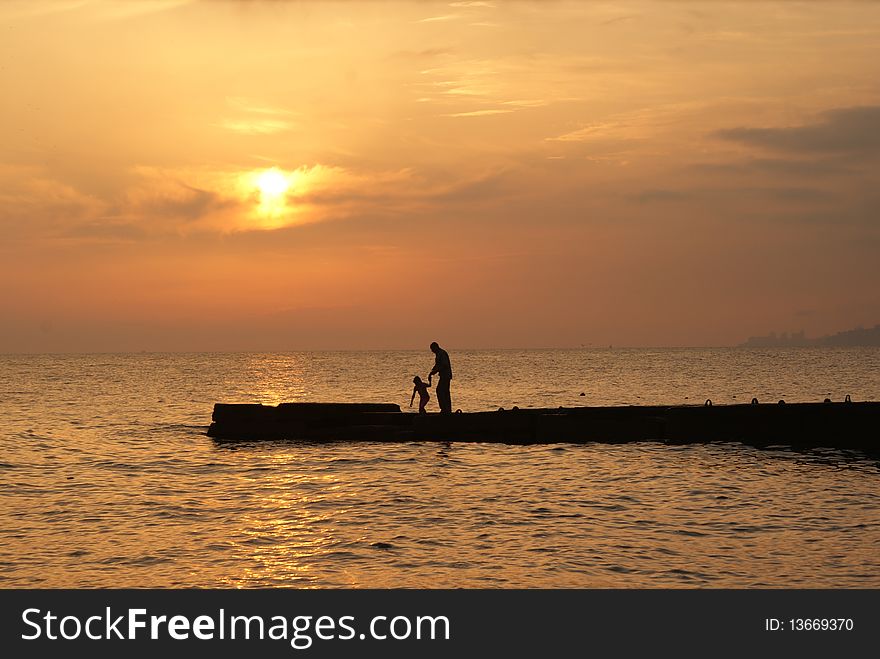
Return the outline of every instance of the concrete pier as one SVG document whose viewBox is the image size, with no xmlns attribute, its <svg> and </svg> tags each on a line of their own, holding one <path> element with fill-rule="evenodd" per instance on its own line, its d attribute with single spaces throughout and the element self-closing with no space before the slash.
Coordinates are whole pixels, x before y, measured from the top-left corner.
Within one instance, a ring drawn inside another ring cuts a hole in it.
<svg viewBox="0 0 880 659">
<path fill-rule="evenodd" d="M 737 442 L 759 446 L 779 445 L 880 450 L 880 402 L 824 402 L 686 406 L 624 406 L 614 407 L 534 408 L 462 413 L 449 415 L 404 413 L 396 404 L 357 403 L 288 403 L 272 406 L 253 404 L 216 404 L 208 435 L 218 440 L 403 441 L 441 441 L 506 443 L 513 444 L 660 441 L 672 444 L 711 442 Z"/>
</svg>

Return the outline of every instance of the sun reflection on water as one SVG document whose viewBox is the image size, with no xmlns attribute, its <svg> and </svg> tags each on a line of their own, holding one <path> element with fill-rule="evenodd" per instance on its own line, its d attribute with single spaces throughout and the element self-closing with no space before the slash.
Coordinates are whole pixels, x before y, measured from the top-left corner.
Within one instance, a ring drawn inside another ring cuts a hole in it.
<svg viewBox="0 0 880 659">
<path fill-rule="evenodd" d="M 318 579 L 314 572 L 314 563 L 323 556 L 334 552 L 341 542 L 335 530 L 335 519 L 346 514 L 345 489 L 336 475 L 324 473 L 312 473 L 297 466 L 302 460 L 292 451 L 281 451 L 268 454 L 242 485 L 243 489 L 255 486 L 250 492 L 248 505 L 245 512 L 236 518 L 231 536 L 234 540 L 234 564 L 239 566 L 238 571 L 222 578 L 223 584 L 230 587 L 247 587 L 255 584 L 294 585 L 298 587 L 316 587 Z"/>
</svg>

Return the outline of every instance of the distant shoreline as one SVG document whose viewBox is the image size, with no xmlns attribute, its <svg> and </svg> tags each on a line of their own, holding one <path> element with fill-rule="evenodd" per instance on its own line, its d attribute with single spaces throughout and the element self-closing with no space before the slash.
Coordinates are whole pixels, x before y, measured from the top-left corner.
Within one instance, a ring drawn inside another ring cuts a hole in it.
<svg viewBox="0 0 880 659">
<path fill-rule="evenodd" d="M 880 323 L 872 328 L 865 329 L 861 327 L 814 339 L 807 338 L 803 331 L 791 334 L 785 333 L 778 335 L 772 333 L 766 336 L 752 337 L 737 347 L 752 348 L 783 347 L 880 347 Z"/>
<path fill-rule="evenodd" d="M 695 346 L 589 346 L 541 347 L 455 348 L 456 352 L 464 353 L 525 352 L 578 352 L 675 351 L 721 350 L 730 351 L 760 349 L 790 349 L 807 348 L 811 349 L 856 348 L 873 348 L 880 347 L 880 343 L 870 344 L 844 344 L 822 343 L 817 338 L 807 343 L 787 343 L 763 344 L 751 341 L 766 337 L 754 337 L 748 341 L 737 345 Z M 188 355 L 219 355 L 301 354 L 372 353 L 424 353 L 420 348 L 304 348 L 288 349 L 175 350 L 118 350 L 96 351 L 44 351 L 22 352 L 0 352 L 0 356 L 5 358 L 16 357 L 65 356 L 69 357 L 86 356 L 136 356 L 159 355 L 179 356 Z"/>
</svg>

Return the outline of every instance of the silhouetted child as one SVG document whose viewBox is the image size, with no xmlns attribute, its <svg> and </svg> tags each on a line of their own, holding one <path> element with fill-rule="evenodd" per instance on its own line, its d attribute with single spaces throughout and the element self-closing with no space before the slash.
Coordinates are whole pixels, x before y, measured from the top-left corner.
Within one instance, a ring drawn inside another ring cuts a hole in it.
<svg viewBox="0 0 880 659">
<path fill-rule="evenodd" d="M 413 380 L 414 387 L 410 404 L 411 408 L 416 394 L 417 392 L 420 396 L 419 413 L 422 414 L 426 413 L 425 407 L 430 399 L 428 391 L 429 384 L 424 383 L 419 376 L 415 376 Z"/>
</svg>

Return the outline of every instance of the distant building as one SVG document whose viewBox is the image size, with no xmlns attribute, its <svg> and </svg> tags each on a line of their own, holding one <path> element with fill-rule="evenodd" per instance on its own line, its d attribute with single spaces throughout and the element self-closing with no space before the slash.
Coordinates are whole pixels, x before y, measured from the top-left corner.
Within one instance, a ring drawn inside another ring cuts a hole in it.
<svg viewBox="0 0 880 659">
<path fill-rule="evenodd" d="M 790 334 L 784 332 L 778 336 L 774 331 L 765 336 L 751 337 L 739 347 L 801 347 L 805 346 L 826 347 L 880 347 L 880 323 L 872 328 L 867 329 L 861 328 L 845 331 L 815 339 L 806 338 L 804 330 Z"/>
<path fill-rule="evenodd" d="M 814 345 L 814 341 L 807 339 L 803 330 L 790 334 L 784 332 L 778 336 L 774 331 L 765 336 L 749 337 L 747 341 L 741 346 L 746 347 L 798 347 Z"/>
<path fill-rule="evenodd" d="M 816 341 L 816 345 L 827 346 L 841 346 L 876 347 L 880 346 L 880 323 L 872 328 L 865 329 L 860 327 L 855 329 L 820 338 Z"/>
</svg>

